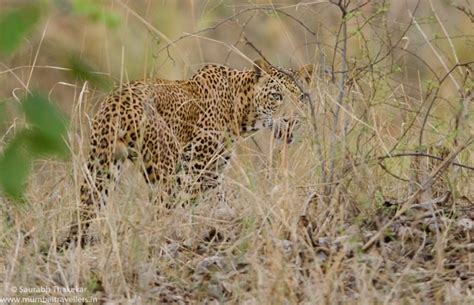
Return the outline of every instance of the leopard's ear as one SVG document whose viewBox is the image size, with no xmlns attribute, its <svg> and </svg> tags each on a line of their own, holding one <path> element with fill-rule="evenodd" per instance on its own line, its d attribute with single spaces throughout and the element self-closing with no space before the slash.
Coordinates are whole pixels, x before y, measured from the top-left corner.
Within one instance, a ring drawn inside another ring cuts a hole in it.
<svg viewBox="0 0 474 305">
<path fill-rule="evenodd" d="M 263 75 L 266 74 L 270 74 L 271 72 L 271 66 L 263 59 L 256 59 L 253 63 L 256 76 L 257 80 Z"/>
<path fill-rule="evenodd" d="M 314 66 L 313 64 L 309 64 L 300 68 L 297 73 L 299 78 L 302 79 L 308 84 L 312 81 L 311 80 L 314 70 Z"/>
</svg>

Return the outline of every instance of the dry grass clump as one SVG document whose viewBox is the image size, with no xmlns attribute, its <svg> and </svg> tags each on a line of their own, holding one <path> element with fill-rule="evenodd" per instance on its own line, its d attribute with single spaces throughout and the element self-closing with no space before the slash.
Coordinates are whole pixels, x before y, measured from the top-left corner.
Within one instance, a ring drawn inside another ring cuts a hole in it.
<svg viewBox="0 0 474 305">
<path fill-rule="evenodd" d="M 346 16 L 339 31 L 322 31 L 320 45 L 306 49 L 311 56 L 285 54 L 295 62 L 312 61 L 321 66 L 334 66 L 314 75 L 309 90 L 313 109 L 296 109 L 303 123 L 295 135 L 295 142 L 289 145 L 273 140 L 269 131 L 261 131 L 254 137 L 240 140 L 222 187 L 227 200 L 219 200 L 214 192 L 205 193 L 195 202 L 169 209 L 152 204 L 148 198 L 148 187 L 141 177 L 139 165 L 129 164 L 107 206 L 100 210 L 92 228 L 95 240 L 92 246 L 57 252 L 55 246 L 65 235 L 79 208 L 79 185 L 85 171 L 84 163 L 90 114 L 104 94 L 81 82 L 66 84 L 74 90 L 57 94 L 71 97 L 71 104 L 61 106 L 70 110 L 71 124 L 68 141 L 72 157 L 67 161 L 42 160 L 36 164 L 29 182 L 26 204 L 14 205 L 6 198 L 0 197 L 2 217 L 0 247 L 0 296 L 84 296 L 91 303 L 122 304 L 474 304 L 474 209 L 472 109 L 472 54 L 464 54 L 464 49 L 451 41 L 438 45 L 428 38 L 416 18 L 396 24 L 393 10 L 375 12 L 362 5 L 354 16 Z M 292 5 L 280 8 L 301 22 L 291 26 L 258 10 L 250 20 L 230 19 L 229 23 L 238 28 L 231 31 L 245 37 L 250 44 L 223 38 L 227 32 L 218 27 L 189 37 L 207 33 L 213 42 L 235 47 L 234 54 L 226 59 L 216 54 L 218 47 L 208 48 L 204 39 L 196 43 L 201 57 L 191 62 L 199 65 L 215 55 L 223 63 L 230 57 L 237 67 L 261 50 L 272 60 L 283 55 L 271 53 L 271 47 L 256 50 L 255 40 L 264 34 L 254 29 L 267 24 L 272 33 L 282 31 L 289 37 L 304 37 L 294 29 L 312 24 L 311 14 L 325 15 L 317 11 L 302 12 Z M 120 1 L 109 9 L 124 10 L 131 29 L 145 24 L 151 5 L 134 10 Z M 57 287 L 85 288 L 79 293 L 64 292 L 20 293 L 14 287 Z M 118 64 L 107 72 L 128 79 L 126 66 Z M 124 62 L 127 56 L 136 57 L 140 50 L 122 48 L 123 57 L 112 62 Z M 184 54 L 188 49 L 177 42 L 170 49 L 171 55 Z M 336 40 L 341 49 L 344 44 L 347 52 L 337 50 L 333 64 L 324 54 L 332 54 Z M 340 7 L 328 5 L 328 15 L 338 16 Z M 217 6 L 222 12 L 208 11 L 219 16 L 229 16 L 226 6 Z M 435 24 L 442 32 L 453 29 L 441 22 Z M 357 8 L 362 2 L 353 1 L 348 8 Z M 165 48 L 158 59 L 167 60 Z M 166 10 L 180 9 L 170 4 Z M 403 32 L 409 22 L 411 32 Z M 111 33 L 110 40 L 120 39 Z M 403 27 L 397 30 L 391 22 Z M 133 24 L 131 16 L 139 19 Z M 199 20 L 206 24 L 206 16 Z"/>
</svg>

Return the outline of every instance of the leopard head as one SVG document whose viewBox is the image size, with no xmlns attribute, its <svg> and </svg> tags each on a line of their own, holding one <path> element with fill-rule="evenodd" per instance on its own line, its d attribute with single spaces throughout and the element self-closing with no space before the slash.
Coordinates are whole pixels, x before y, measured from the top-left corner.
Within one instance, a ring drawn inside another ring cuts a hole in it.
<svg viewBox="0 0 474 305">
<path fill-rule="evenodd" d="M 292 132 L 298 124 L 298 119 L 285 116 L 278 118 L 277 114 L 281 115 L 279 112 L 283 109 L 285 105 L 293 103 L 303 106 L 307 103 L 308 97 L 305 93 L 302 88 L 310 82 L 313 69 L 313 65 L 307 65 L 296 71 L 273 67 L 265 61 L 261 59 L 257 59 L 254 63 L 254 70 L 256 80 L 254 102 L 255 104 L 256 116 L 262 123 L 262 128 L 274 128 L 274 135 L 276 139 L 285 138 L 288 142 L 292 142 Z"/>
</svg>

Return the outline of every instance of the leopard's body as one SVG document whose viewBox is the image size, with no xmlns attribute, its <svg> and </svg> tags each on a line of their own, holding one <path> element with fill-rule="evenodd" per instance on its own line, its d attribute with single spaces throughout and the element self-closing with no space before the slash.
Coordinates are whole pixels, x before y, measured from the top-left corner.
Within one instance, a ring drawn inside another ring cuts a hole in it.
<svg viewBox="0 0 474 305">
<path fill-rule="evenodd" d="M 219 65 L 208 65 L 202 68 L 189 80 L 172 81 L 159 79 L 124 83 L 104 100 L 94 118 L 91 133 L 91 145 L 85 180 L 81 187 L 81 200 L 85 208 L 81 213 L 82 225 L 86 230 L 93 215 L 93 204 L 104 202 L 110 189 L 109 182 L 115 183 L 122 164 L 126 159 L 139 160 L 143 167 L 143 174 L 147 182 L 159 189 L 160 197 L 172 194 L 174 186 L 179 185 L 191 194 L 196 194 L 217 186 L 222 168 L 228 161 L 234 140 L 244 134 L 263 128 L 285 128 L 281 125 L 289 121 L 280 121 L 279 126 L 272 116 L 287 99 L 299 100 L 303 95 L 296 81 L 312 72 L 312 68 L 304 67 L 299 72 L 284 73 L 261 60 L 257 60 L 252 69 L 242 71 Z M 79 226 L 74 226 L 70 234 L 76 237 Z M 186 182 L 181 177 L 191 177 Z"/>
</svg>

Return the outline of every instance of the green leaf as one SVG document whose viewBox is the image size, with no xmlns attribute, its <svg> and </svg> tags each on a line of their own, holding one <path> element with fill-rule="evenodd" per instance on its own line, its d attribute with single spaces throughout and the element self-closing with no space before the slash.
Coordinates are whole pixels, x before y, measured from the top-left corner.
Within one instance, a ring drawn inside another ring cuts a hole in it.
<svg viewBox="0 0 474 305">
<path fill-rule="evenodd" d="M 42 95 L 35 93 L 27 96 L 22 103 L 22 108 L 25 114 L 27 122 L 29 126 L 17 132 L 7 145 L 0 157 L 0 187 L 7 195 L 16 200 L 22 199 L 31 165 L 35 157 L 47 155 L 58 155 L 65 156 L 68 152 L 64 137 L 66 134 L 66 121 L 53 104 L 49 103 L 48 99 Z"/>
<path fill-rule="evenodd" d="M 1 124 L 5 122 L 7 117 L 6 114 L 6 103 L 2 100 L 0 100 L 0 127 L 3 125 Z"/>
<path fill-rule="evenodd" d="M 355 13 L 354 12 L 351 12 L 347 13 L 344 17 L 344 21 L 348 21 L 349 20 L 355 16 Z"/>
<path fill-rule="evenodd" d="M 27 122 L 31 125 L 31 128 L 23 133 L 24 141 L 28 146 L 32 154 L 36 155 L 55 154 L 65 156 L 67 153 L 67 148 L 63 138 L 66 134 L 66 120 L 59 112 L 44 96 L 35 93 L 28 96 L 22 103 Z"/>
<path fill-rule="evenodd" d="M 60 114 L 56 108 L 42 95 L 34 93 L 26 97 L 22 104 L 25 115 L 28 123 L 38 128 L 42 132 L 46 135 L 53 137 L 64 134 L 66 130 L 66 126 L 64 117 Z"/>
<path fill-rule="evenodd" d="M 24 136 L 24 140 L 27 145 L 30 155 L 37 157 L 51 155 L 55 155 L 61 157 L 65 157 L 68 153 L 68 149 L 64 140 L 60 137 L 53 138 L 46 135 L 37 129 L 30 130 L 25 130 Z"/>
<path fill-rule="evenodd" d="M 69 62 L 69 67 L 71 71 L 72 76 L 84 81 L 86 80 L 90 82 L 94 85 L 100 88 L 105 90 L 109 90 L 111 86 L 109 82 L 101 75 L 91 72 L 95 70 L 93 67 L 84 61 L 79 57 L 79 56 L 75 55 L 70 57 Z"/>
<path fill-rule="evenodd" d="M 107 11 L 96 2 L 100 2 L 96 0 L 73 0 L 72 4 L 75 11 L 77 13 L 85 16 L 92 20 L 92 21 L 102 23 L 111 28 L 118 26 L 120 22 L 119 16 L 113 13 Z"/>
<path fill-rule="evenodd" d="M 16 200 L 20 200 L 24 192 L 27 178 L 29 172 L 31 167 L 31 158 L 27 153 L 20 137 L 15 136 L 15 138 L 8 144 L 0 158 L 0 186 L 6 194 Z"/>
<path fill-rule="evenodd" d="M 33 28 L 40 18 L 40 10 L 38 5 L 30 5 L 8 11 L 7 13 L 0 16 L 0 29 L 1 33 L 0 38 L 0 53 L 9 54 L 15 50 L 21 42 L 25 35 L 27 35 Z"/>
</svg>

